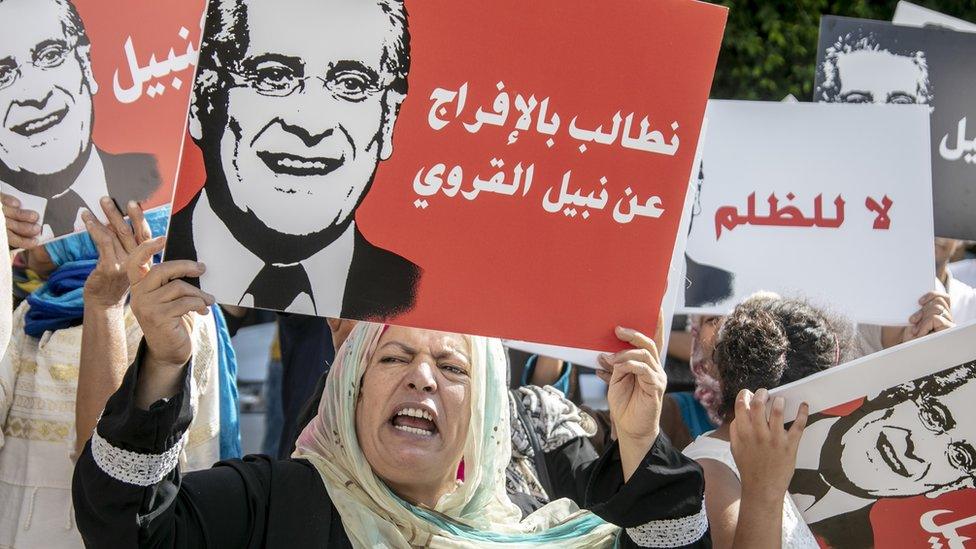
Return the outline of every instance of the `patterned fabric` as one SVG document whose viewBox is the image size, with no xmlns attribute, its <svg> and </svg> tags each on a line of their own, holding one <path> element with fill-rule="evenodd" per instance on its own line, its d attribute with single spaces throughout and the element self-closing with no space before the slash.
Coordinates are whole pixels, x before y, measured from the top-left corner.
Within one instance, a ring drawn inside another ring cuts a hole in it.
<svg viewBox="0 0 976 549">
<path fill-rule="evenodd" d="M 628 535 L 638 546 L 653 548 L 665 548 L 680 547 L 692 544 L 704 536 L 709 526 L 705 509 L 703 506 L 698 514 L 677 519 L 653 521 L 640 526 L 626 529 Z"/>
<path fill-rule="evenodd" d="M 596 422 L 554 387 L 524 386 L 509 392 L 509 409 L 512 440 L 512 457 L 506 470 L 506 489 L 509 494 L 526 494 L 543 504 L 549 502 L 551 498 L 539 480 L 534 463 L 535 453 L 525 426 L 520 419 L 516 407 L 515 398 L 520 399 L 545 453 L 551 452 L 573 439 L 593 436 L 597 429 Z"/>
<path fill-rule="evenodd" d="M 111 477 L 119 481 L 140 486 L 150 486 L 159 482 L 178 465 L 180 455 L 183 451 L 187 443 L 189 431 L 185 432 L 178 442 L 162 454 L 146 454 L 129 451 L 113 446 L 98 434 L 97 430 L 92 433 L 91 445 L 93 457 L 99 468 Z"/>
<path fill-rule="evenodd" d="M 11 547 L 78 548 L 83 544 L 74 523 L 71 501 L 72 459 L 75 443 L 75 401 L 78 383 L 82 326 L 44 333 L 40 338 L 28 337 L 23 328 L 29 304 L 24 301 L 14 314 L 12 338 L 7 352 L 0 362 L 0 502 L 0 548 Z M 212 316 L 206 315 L 195 322 L 194 369 L 194 400 L 197 413 L 191 426 L 184 451 L 178 455 L 185 471 L 209 468 L 219 457 L 219 414 L 217 336 Z M 134 356 L 143 334 L 130 310 L 125 310 L 125 329 L 129 356 Z"/>
</svg>

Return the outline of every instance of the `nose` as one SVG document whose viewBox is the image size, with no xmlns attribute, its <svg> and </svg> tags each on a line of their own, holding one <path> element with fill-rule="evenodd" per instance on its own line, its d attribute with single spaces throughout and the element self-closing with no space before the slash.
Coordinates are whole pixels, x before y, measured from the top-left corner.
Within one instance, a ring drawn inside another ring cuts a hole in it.
<svg viewBox="0 0 976 549">
<path fill-rule="evenodd" d="M 436 391 L 437 385 L 432 365 L 426 360 L 421 359 L 417 361 L 407 374 L 405 381 L 409 389 L 427 393 L 432 393 Z"/>
<path fill-rule="evenodd" d="M 14 103 L 23 107 L 29 106 L 39 109 L 43 109 L 53 92 L 52 87 L 46 84 L 36 75 L 32 78 L 31 71 L 32 67 L 29 65 L 26 67 L 21 67 L 10 89 L 13 91 Z"/>
<path fill-rule="evenodd" d="M 329 137 L 339 133 L 345 133 L 339 123 L 343 107 L 326 88 L 324 82 L 319 78 L 311 78 L 305 82 L 304 86 L 288 97 L 288 106 L 284 109 L 281 117 L 283 126 L 285 130 L 299 137 L 307 147 L 312 147 Z"/>
</svg>

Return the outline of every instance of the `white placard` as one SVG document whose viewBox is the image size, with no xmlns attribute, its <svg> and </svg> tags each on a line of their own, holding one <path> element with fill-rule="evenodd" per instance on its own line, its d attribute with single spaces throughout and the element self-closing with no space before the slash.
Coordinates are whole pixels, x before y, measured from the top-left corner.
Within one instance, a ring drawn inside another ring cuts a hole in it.
<svg viewBox="0 0 976 549">
<path fill-rule="evenodd" d="M 934 286 L 934 257 L 928 109 L 922 106 L 710 101 L 706 115 L 709 121 L 698 181 L 691 188 L 697 193 L 687 251 L 687 284 L 683 312 L 694 314 L 724 314 L 756 291 L 772 291 L 789 296 L 800 296 L 858 322 L 887 325 L 904 324 L 917 309 L 917 299 Z"/>
</svg>

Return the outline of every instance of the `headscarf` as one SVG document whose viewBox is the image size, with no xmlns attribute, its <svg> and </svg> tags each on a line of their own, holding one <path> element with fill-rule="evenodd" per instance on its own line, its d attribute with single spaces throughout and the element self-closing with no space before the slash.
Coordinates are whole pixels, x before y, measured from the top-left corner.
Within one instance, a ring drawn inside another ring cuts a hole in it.
<svg viewBox="0 0 976 549">
<path fill-rule="evenodd" d="M 318 470 L 332 501 L 343 520 L 343 526 L 353 545 L 361 547 L 479 547 L 505 545 L 560 547 L 608 547 L 613 545 L 621 529 L 586 511 L 581 511 L 568 498 L 554 501 L 522 520 L 520 511 L 506 496 L 505 471 L 511 456 L 510 412 L 505 380 L 508 364 L 500 340 L 466 335 L 471 351 L 471 417 L 463 454 L 465 473 L 454 491 L 441 497 L 434 509 L 412 505 L 395 495 L 372 470 L 359 445 L 355 425 L 355 412 L 363 375 L 384 330 L 384 325 L 361 322 L 352 331 L 338 352 L 326 383 L 318 413 L 301 434 L 293 457 L 307 459 Z"/>
</svg>

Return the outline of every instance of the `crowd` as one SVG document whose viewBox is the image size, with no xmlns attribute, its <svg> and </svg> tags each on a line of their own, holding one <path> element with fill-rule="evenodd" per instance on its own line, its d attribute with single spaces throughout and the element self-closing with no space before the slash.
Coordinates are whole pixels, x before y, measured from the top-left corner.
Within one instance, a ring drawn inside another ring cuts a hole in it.
<svg viewBox="0 0 976 549">
<path fill-rule="evenodd" d="M 935 238 L 936 277 L 928 294 L 891 299 L 917 299 L 918 310 L 899 326 L 859 325 L 803 298 L 766 293 L 751 295 L 725 316 L 691 316 L 670 333 L 643 333 L 628 326 L 608 326 L 626 349 L 601 355 L 595 373 L 605 394 L 605 406 L 583 398 L 581 367 L 551 357 L 528 355 L 506 348 L 499 339 L 360 321 L 279 313 L 266 388 L 268 410 L 262 454 L 242 455 L 236 355 L 232 341 L 248 310 L 221 305 L 197 283 L 208 270 L 234 267 L 188 259 L 162 260 L 170 209 L 144 212 L 134 200 L 121 207 L 109 196 L 100 201 L 105 223 L 86 210 L 82 215 L 86 231 L 40 245 L 40 216 L 12 195 L 4 195 L 0 246 L 17 251 L 1 269 L 0 336 L 0 549 L 98 547 L 714 547 L 862 547 L 865 539 L 847 523 L 823 525 L 828 537 L 815 537 L 789 490 L 809 412 L 804 403 L 794 421 L 786 421 L 785 402 L 768 391 L 865 356 L 976 320 L 976 249 L 962 241 Z M 358 282 L 340 290 L 376 291 Z"/>
<path fill-rule="evenodd" d="M 165 244 L 166 209 L 145 214 L 132 202 L 123 215 L 109 199 L 101 202 L 108 224 L 85 213 L 86 232 L 30 249 L 14 257 L 10 339 L 0 367 L 0 498 L 0 547 L 237 546 L 480 546 L 511 543 L 525 545 L 683 547 L 814 547 L 818 544 L 787 491 L 807 413 L 784 426 L 782 398 L 769 399 L 768 390 L 866 355 L 976 318 L 976 291 L 963 280 L 974 264 L 962 242 L 936 239 L 937 280 L 905 327 L 859 326 L 800 299 L 756 293 L 725 316 L 694 317 L 670 336 L 669 363 L 688 359 L 694 391 L 670 391 L 659 350 L 663 339 L 618 326 L 615 333 L 631 350 L 601 356 L 597 376 L 607 384 L 607 410 L 588 408 L 579 397 L 580 368 L 556 359 L 510 353 L 496 339 L 344 320 L 285 315 L 278 318 L 280 377 L 270 395 L 277 403 L 268 422 L 277 436 L 268 455 L 241 456 L 235 384 L 236 368 L 230 337 L 244 311 L 216 306 L 213 297 L 181 279 L 202 274 L 207 267 L 195 261 L 156 261 Z M 7 200 L 3 210 L 9 222 L 29 215 Z M 14 244 L 24 238 L 23 226 L 10 222 L 6 234 Z M 843 530 L 831 545 L 845 546 Z"/>
</svg>

